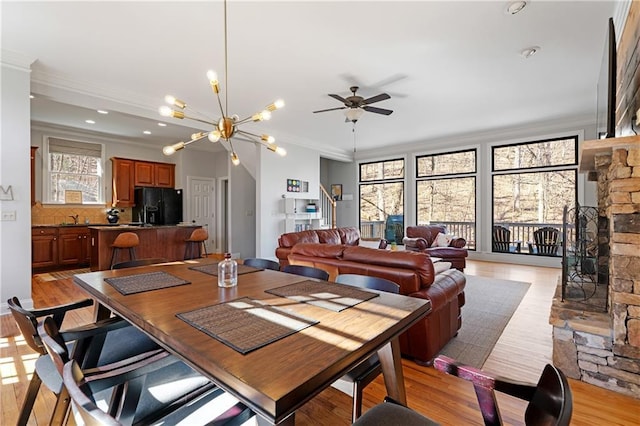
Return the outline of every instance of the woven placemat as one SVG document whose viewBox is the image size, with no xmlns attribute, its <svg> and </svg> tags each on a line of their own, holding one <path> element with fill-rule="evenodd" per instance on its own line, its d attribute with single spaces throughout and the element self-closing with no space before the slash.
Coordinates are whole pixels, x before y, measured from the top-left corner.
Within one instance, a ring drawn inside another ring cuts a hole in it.
<svg viewBox="0 0 640 426">
<path fill-rule="evenodd" d="M 214 263 L 216 264 L 211 264 L 199 266 L 195 266 L 188 268 L 190 269 L 199 271 L 210 275 L 217 276 L 218 274 L 218 263 Z M 237 271 L 238 275 L 255 272 L 262 271 L 263 269 L 253 267 L 241 264 L 237 264 Z"/>
<path fill-rule="evenodd" d="M 246 297 L 192 311 L 177 314 L 177 317 L 203 332 L 243 354 L 247 353 L 283 338 L 318 323 L 318 322 L 266 304 Z"/>
<path fill-rule="evenodd" d="M 287 298 L 300 302 L 306 303 L 338 312 L 358 304 L 362 302 L 379 296 L 378 294 L 350 286 L 346 285 L 321 281 L 315 281 L 308 280 L 285 286 L 272 289 L 265 291 L 268 293 Z"/>
<path fill-rule="evenodd" d="M 126 295 L 148 291 L 190 284 L 190 282 L 165 272 L 160 271 L 158 272 L 145 273 L 119 277 L 104 278 L 104 280 L 118 290 L 121 294 Z"/>
</svg>

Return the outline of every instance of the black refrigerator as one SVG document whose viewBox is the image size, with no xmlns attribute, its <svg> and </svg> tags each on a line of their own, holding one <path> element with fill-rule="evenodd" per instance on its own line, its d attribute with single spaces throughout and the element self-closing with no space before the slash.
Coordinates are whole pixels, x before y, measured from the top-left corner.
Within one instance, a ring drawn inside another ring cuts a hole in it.
<svg viewBox="0 0 640 426">
<path fill-rule="evenodd" d="M 174 225 L 183 221 L 183 208 L 182 189 L 145 187 L 135 189 L 135 205 L 132 211 L 132 221 L 152 225 Z"/>
</svg>

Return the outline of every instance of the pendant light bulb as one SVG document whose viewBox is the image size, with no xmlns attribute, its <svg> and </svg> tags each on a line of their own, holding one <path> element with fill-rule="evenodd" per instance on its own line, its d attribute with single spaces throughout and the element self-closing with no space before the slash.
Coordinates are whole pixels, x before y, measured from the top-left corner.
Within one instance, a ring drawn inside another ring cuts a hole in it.
<svg viewBox="0 0 640 426">
<path fill-rule="evenodd" d="M 209 140 L 214 143 L 219 141 L 221 135 L 220 131 L 216 130 L 209 132 L 208 137 Z"/>
<path fill-rule="evenodd" d="M 238 166 L 240 163 L 240 162 L 239 158 L 235 152 L 232 152 L 231 155 L 231 159 L 232 163 L 234 166 Z"/>
</svg>

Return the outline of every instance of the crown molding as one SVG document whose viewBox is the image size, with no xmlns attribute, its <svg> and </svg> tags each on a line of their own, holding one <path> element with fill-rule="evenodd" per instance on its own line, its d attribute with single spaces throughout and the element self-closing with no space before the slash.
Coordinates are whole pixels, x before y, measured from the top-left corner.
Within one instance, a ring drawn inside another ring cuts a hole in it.
<svg viewBox="0 0 640 426">
<path fill-rule="evenodd" d="M 26 55 L 19 53 L 3 49 L 0 49 L 0 63 L 4 66 L 12 68 L 23 71 L 31 72 L 31 65 L 36 61 L 36 57 L 30 57 Z"/>
</svg>

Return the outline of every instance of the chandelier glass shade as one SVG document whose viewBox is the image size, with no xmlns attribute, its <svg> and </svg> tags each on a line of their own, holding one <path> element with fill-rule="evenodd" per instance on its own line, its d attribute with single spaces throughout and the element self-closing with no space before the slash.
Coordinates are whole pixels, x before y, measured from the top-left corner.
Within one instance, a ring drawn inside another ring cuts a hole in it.
<svg viewBox="0 0 640 426">
<path fill-rule="evenodd" d="M 263 146 L 269 150 L 282 156 L 286 155 L 286 149 L 276 146 L 274 137 L 264 134 L 260 135 L 241 130 L 240 126 L 246 123 L 270 120 L 272 112 L 284 106 L 284 101 L 279 99 L 268 105 L 261 111 L 242 119 L 236 115 L 228 115 L 228 108 L 224 108 L 220 96 L 220 87 L 217 74 L 211 70 L 206 73 L 211 87 L 217 99 L 220 110 L 220 118 L 215 121 L 194 111 L 197 116 L 184 114 L 187 107 L 187 103 L 171 95 L 165 96 L 165 102 L 172 106 L 162 106 L 159 111 L 162 116 L 180 119 L 187 119 L 210 125 L 212 130 L 192 134 L 190 140 L 186 142 L 182 141 L 163 147 L 163 154 L 170 155 L 192 143 L 206 138 L 214 144 L 222 139 L 228 143 L 232 163 L 237 166 L 240 162 L 239 158 L 234 149 L 232 139 L 235 135 L 237 140 L 248 142 Z M 225 80 L 228 74 L 227 69 L 227 17 L 225 0 L 224 9 Z M 229 102 L 225 91 L 225 106 Z M 242 139 L 236 137 L 242 135 Z"/>
</svg>

